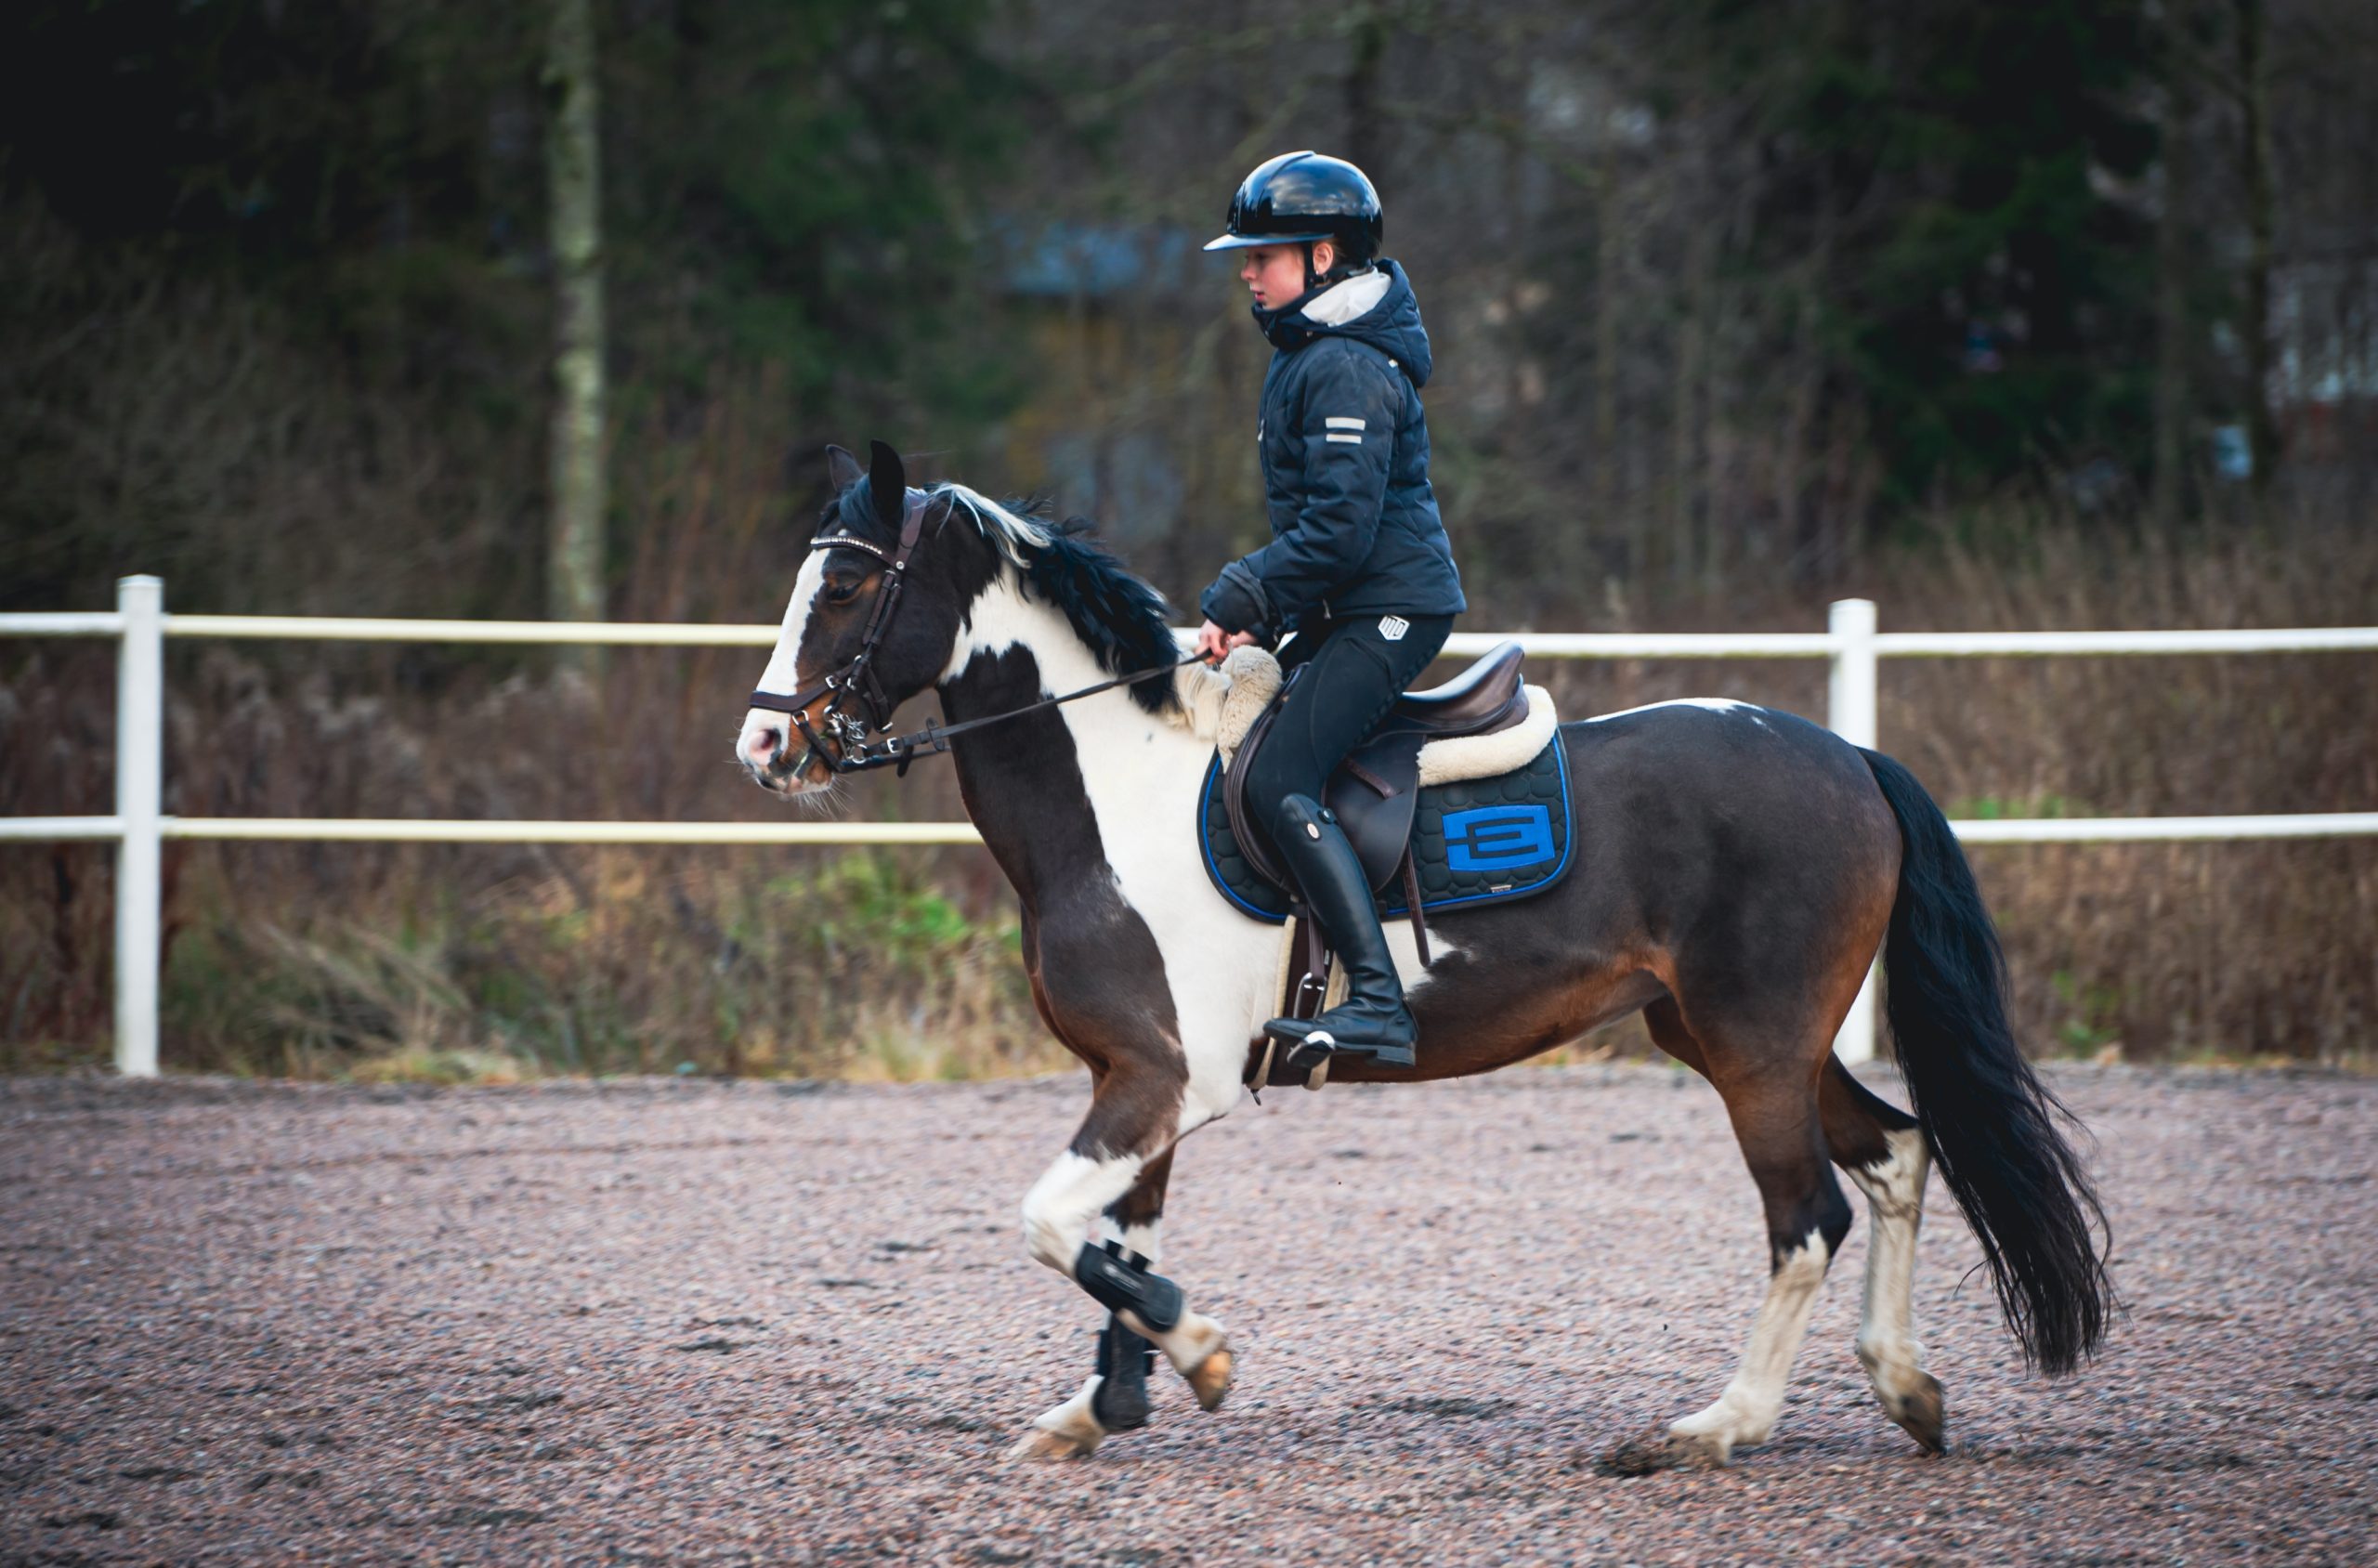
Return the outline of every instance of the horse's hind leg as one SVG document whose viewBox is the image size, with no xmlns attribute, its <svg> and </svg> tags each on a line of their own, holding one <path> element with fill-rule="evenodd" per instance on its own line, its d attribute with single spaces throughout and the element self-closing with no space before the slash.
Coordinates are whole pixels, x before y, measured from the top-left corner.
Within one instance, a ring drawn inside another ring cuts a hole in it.
<svg viewBox="0 0 2378 1568">
<path fill-rule="evenodd" d="M 1941 1388 L 1920 1365 L 1920 1348 L 1912 1334 L 1912 1283 L 1929 1155 L 1914 1119 L 1867 1091 L 1837 1060 L 1829 1061 L 1820 1092 L 1823 1124 L 1830 1153 L 1869 1200 L 1871 1222 L 1862 1315 L 1856 1351 L 1888 1415 L 1930 1453 L 1943 1448 L 1944 1410 Z"/>
<path fill-rule="evenodd" d="M 1771 1257 L 1769 1288 L 1736 1374 L 1716 1403 L 1669 1427 L 1665 1452 L 1646 1456 L 1629 1444 L 1613 1460 L 1628 1470 L 1679 1460 L 1724 1465 L 1735 1448 L 1765 1442 L 1782 1408 L 1790 1369 L 1832 1257 L 1847 1235 L 1851 1213 L 1830 1169 L 1816 1081 L 1806 1053 L 1794 1045 L 1755 1046 L 1730 1034 L 1717 1038 L 1691 1029 L 1675 1000 L 1665 998 L 1645 1010 L 1647 1022 L 1660 1047 L 1705 1074 L 1718 1087 L 1764 1206 Z"/>
</svg>

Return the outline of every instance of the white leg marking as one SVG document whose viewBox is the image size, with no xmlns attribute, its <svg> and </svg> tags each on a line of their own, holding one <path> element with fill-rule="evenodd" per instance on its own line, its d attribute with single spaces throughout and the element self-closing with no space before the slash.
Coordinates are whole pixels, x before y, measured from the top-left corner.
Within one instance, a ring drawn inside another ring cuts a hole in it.
<svg viewBox="0 0 2378 1568">
<path fill-rule="evenodd" d="M 1107 1226 L 1123 1247 L 1141 1255 L 1148 1261 L 1147 1265 L 1151 1272 L 1156 1272 L 1160 1254 L 1160 1233 L 1161 1223 L 1160 1220 L 1116 1227 L 1110 1220 Z"/>
<path fill-rule="evenodd" d="M 1933 1400 L 1930 1418 L 1938 1430 L 1937 1385 L 1922 1371 L 1920 1347 L 1912 1334 L 1912 1283 L 1929 1158 L 1920 1130 L 1907 1129 L 1886 1134 L 1889 1153 L 1882 1161 L 1849 1171 L 1852 1181 L 1869 1199 L 1871 1222 L 1862 1316 L 1856 1351 L 1887 1410 L 1903 1424 L 1915 1413 L 1912 1402 Z"/>
<path fill-rule="evenodd" d="M 1821 1232 L 1812 1231 L 1773 1274 L 1738 1372 L 1717 1402 L 1703 1411 L 1671 1424 L 1671 1434 L 1698 1443 L 1718 1463 L 1725 1463 L 1734 1447 L 1753 1445 L 1767 1440 L 1782 1407 L 1790 1366 L 1805 1334 L 1808 1319 L 1829 1263 L 1830 1251 Z"/>
<path fill-rule="evenodd" d="M 1081 1248 L 1102 1220 L 1103 1210 L 1130 1190 L 1146 1161 L 1135 1154 L 1093 1160 L 1069 1151 L 1058 1156 L 1024 1197 L 1023 1217 L 1027 1247 L 1036 1259 L 1071 1279 Z"/>
<path fill-rule="evenodd" d="M 1026 1196 L 1023 1207 L 1027 1246 L 1035 1258 L 1071 1279 L 1082 1246 L 1104 1224 L 1104 1210 L 1130 1189 L 1145 1162 L 1136 1155 L 1095 1160 L 1069 1152 L 1058 1157 Z M 1219 1321 L 1184 1309 L 1180 1321 L 1169 1331 L 1157 1332 L 1131 1312 L 1118 1313 L 1126 1325 L 1156 1344 L 1179 1373 L 1191 1377 L 1226 1347 L 1227 1332 Z"/>
<path fill-rule="evenodd" d="M 1033 1421 L 1033 1430 L 1010 1450 L 1011 1459 L 1083 1457 L 1091 1453 L 1107 1434 L 1092 1412 L 1092 1400 L 1104 1379 L 1092 1374 L 1075 1396 L 1041 1414 Z"/>
<path fill-rule="evenodd" d="M 1027 1246 L 1035 1258 L 1071 1279 L 1082 1246 L 1104 1224 L 1104 1210 L 1131 1188 L 1145 1162 L 1136 1155 L 1093 1160 L 1068 1151 L 1057 1158 L 1026 1196 L 1023 1208 Z M 1118 1314 L 1129 1327 L 1154 1342 L 1181 1374 L 1190 1377 L 1226 1345 L 1226 1331 L 1217 1320 L 1186 1310 L 1171 1329 L 1158 1333 L 1131 1312 Z"/>
<path fill-rule="evenodd" d="M 1027 1195 L 1023 1207 L 1027 1246 L 1035 1258 L 1071 1279 L 1082 1245 L 1097 1235 L 1117 1229 L 1103 1212 L 1134 1185 L 1144 1162 L 1137 1155 L 1093 1160 L 1068 1151 L 1057 1158 Z M 1226 1328 L 1219 1320 L 1184 1309 L 1177 1325 L 1160 1333 L 1131 1311 L 1117 1313 L 1125 1326 L 1155 1343 L 1178 1373 L 1190 1379 L 1205 1407 L 1213 1409 L 1228 1390 L 1231 1370 Z M 1119 1239 L 1152 1261 L 1157 1256 L 1157 1227 L 1149 1223 L 1123 1228 Z"/>
<path fill-rule="evenodd" d="M 1154 1330 L 1134 1313 L 1126 1310 L 1117 1314 L 1127 1326 L 1156 1345 L 1176 1371 L 1186 1378 L 1196 1373 L 1208 1359 L 1227 1347 L 1227 1330 L 1219 1320 L 1184 1309 L 1180 1321 L 1173 1328 L 1161 1334 Z"/>
</svg>

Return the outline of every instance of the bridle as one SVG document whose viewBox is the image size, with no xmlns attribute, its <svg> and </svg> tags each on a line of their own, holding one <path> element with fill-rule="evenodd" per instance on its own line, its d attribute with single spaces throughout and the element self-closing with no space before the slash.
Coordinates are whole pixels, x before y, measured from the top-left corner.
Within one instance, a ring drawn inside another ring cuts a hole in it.
<svg viewBox="0 0 2378 1568">
<path fill-rule="evenodd" d="M 787 768 L 769 767 L 771 777 L 799 777 L 815 759 L 839 776 L 893 765 L 902 777 L 916 758 L 947 753 L 952 736 L 1167 673 L 1198 659 L 1193 652 L 1171 662 L 944 727 L 930 718 L 921 729 L 869 740 L 870 733 L 886 729 L 895 703 L 883 689 L 873 664 L 906 585 L 908 565 L 921 541 L 928 499 L 921 492 L 906 498 L 898 542 L 890 554 L 870 541 L 842 533 L 813 539 L 810 552 L 848 547 L 870 554 L 885 564 L 855 655 L 819 681 L 790 695 L 755 689 L 751 694 L 749 707 L 787 714 L 806 743 L 799 759 Z M 826 699 L 815 725 L 807 710 L 823 696 Z"/>
</svg>

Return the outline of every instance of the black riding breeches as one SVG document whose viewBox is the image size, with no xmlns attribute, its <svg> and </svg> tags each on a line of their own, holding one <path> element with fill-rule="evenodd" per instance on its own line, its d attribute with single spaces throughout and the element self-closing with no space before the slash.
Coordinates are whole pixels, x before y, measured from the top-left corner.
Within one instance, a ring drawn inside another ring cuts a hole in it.
<svg viewBox="0 0 2378 1568">
<path fill-rule="evenodd" d="M 1245 798 L 1266 833 L 1277 842 L 1281 832 L 1279 807 L 1288 794 L 1301 794 L 1319 802 L 1330 773 L 1372 730 L 1415 678 L 1422 673 L 1446 641 L 1454 617 L 1442 615 L 1422 617 L 1378 616 L 1320 621 L 1299 632 L 1280 647 L 1280 661 L 1289 680 L 1278 712 L 1248 771 Z"/>
</svg>

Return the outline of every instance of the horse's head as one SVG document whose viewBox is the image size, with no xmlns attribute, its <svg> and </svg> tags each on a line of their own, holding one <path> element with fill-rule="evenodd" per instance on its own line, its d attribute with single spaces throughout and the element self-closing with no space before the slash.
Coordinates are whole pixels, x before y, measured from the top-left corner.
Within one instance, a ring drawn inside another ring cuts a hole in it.
<svg viewBox="0 0 2378 1568">
<path fill-rule="evenodd" d="M 992 566 L 973 529 L 947 529 L 950 496 L 908 490 L 902 459 L 889 445 L 875 441 L 869 471 L 841 447 L 827 448 L 832 490 L 809 542 L 760 690 L 804 699 L 791 713 L 753 707 L 747 713 L 737 742 L 738 758 L 761 786 L 790 798 L 826 790 L 852 736 L 883 728 L 895 706 L 939 679 L 948 662 L 963 612 Z M 912 552 L 892 587 L 905 530 L 912 532 Z"/>
</svg>

